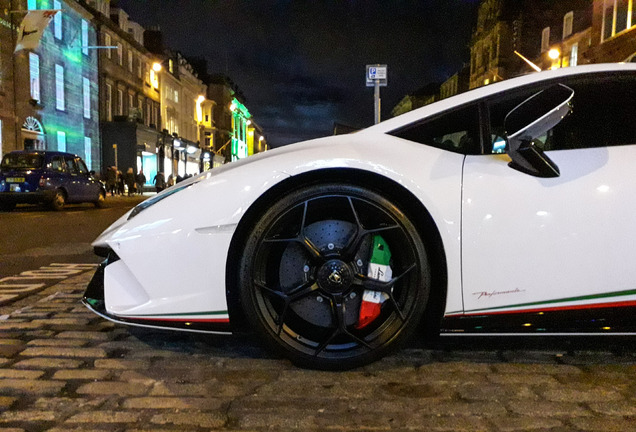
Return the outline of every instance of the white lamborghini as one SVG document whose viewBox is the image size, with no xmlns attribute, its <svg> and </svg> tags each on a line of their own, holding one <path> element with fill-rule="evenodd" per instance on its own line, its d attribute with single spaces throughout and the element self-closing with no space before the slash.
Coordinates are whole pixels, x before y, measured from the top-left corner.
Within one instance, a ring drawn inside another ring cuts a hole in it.
<svg viewBox="0 0 636 432">
<path fill-rule="evenodd" d="M 424 107 L 353 134 L 325 138 L 280 148 L 214 169 L 180 183 L 143 202 L 107 229 L 93 244 L 97 253 L 107 257 L 88 287 L 83 302 L 106 319 L 130 325 L 202 332 L 230 332 L 249 327 L 267 343 L 301 366 L 329 369 L 344 369 L 366 364 L 388 353 L 411 335 L 460 334 L 629 334 L 636 330 L 636 87 L 636 64 L 610 64 L 573 67 L 533 74 L 489 85 Z"/>
</svg>

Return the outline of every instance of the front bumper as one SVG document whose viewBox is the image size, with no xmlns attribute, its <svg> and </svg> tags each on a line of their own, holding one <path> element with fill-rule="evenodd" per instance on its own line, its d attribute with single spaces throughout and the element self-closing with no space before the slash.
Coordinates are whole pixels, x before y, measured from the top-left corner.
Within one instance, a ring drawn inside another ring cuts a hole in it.
<svg viewBox="0 0 636 432">
<path fill-rule="evenodd" d="M 209 320 L 187 319 L 180 319 L 156 317 L 138 318 L 122 317 L 112 314 L 107 311 L 105 299 L 105 273 L 107 266 L 119 260 L 116 254 L 110 250 L 106 260 L 100 264 L 92 279 L 89 283 L 82 299 L 82 303 L 90 310 L 101 317 L 113 322 L 121 324 L 148 328 L 183 331 L 201 333 L 228 334 L 232 333 L 229 320 Z M 106 252 L 101 249 L 100 252 Z"/>
</svg>

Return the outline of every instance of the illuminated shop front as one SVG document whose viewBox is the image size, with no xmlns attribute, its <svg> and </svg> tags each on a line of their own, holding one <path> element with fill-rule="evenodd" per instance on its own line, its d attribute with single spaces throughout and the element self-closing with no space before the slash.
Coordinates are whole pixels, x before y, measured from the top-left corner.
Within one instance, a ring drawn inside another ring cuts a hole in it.
<svg viewBox="0 0 636 432">
<path fill-rule="evenodd" d="M 153 180 L 157 173 L 157 160 L 158 162 L 157 155 L 144 150 L 140 152 L 137 157 L 137 173 L 142 169 L 146 180 L 145 186 L 152 186 Z"/>
<path fill-rule="evenodd" d="M 230 107 L 232 114 L 232 127 L 231 150 L 231 154 L 232 162 L 246 157 L 249 155 L 247 129 L 251 122 L 251 115 L 245 106 L 235 98 L 234 98 Z"/>
</svg>

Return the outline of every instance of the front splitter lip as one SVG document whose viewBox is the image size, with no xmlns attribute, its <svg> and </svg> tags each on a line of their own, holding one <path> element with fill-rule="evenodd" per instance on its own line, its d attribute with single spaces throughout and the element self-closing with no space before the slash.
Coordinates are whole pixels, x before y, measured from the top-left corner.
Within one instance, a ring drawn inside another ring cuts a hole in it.
<svg viewBox="0 0 636 432">
<path fill-rule="evenodd" d="M 104 275 L 105 269 L 111 261 L 112 257 L 110 255 L 107 260 L 99 266 L 89 284 L 81 301 L 89 310 L 101 317 L 115 323 L 132 326 L 154 329 L 178 331 L 198 333 L 215 334 L 222 334 L 226 335 L 232 333 L 229 321 L 228 319 L 212 320 L 182 319 L 162 319 L 150 317 L 139 318 L 121 317 L 108 313 L 106 309 L 104 291 Z"/>
</svg>

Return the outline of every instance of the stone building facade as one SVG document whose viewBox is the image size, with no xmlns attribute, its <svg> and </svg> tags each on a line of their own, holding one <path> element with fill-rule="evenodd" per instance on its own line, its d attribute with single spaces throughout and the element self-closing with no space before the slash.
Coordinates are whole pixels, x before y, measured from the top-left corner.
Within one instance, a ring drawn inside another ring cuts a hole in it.
<svg viewBox="0 0 636 432">
<path fill-rule="evenodd" d="M 3 42 L 0 49 L 2 83 L 0 85 L 0 97 L 4 98 L 0 115 L 2 123 L 2 153 L 23 149 L 68 151 L 82 156 L 91 170 L 99 171 L 103 163 L 100 152 L 98 63 L 97 54 L 93 47 L 98 43 L 92 13 L 77 2 L 60 0 L 28 0 L 7 2 L 6 11 L 15 11 L 0 24 L 0 36 Z M 13 54 L 18 26 L 26 11 L 33 9 L 55 9 L 60 10 L 45 30 L 39 46 L 35 51 L 20 51 Z"/>
</svg>

